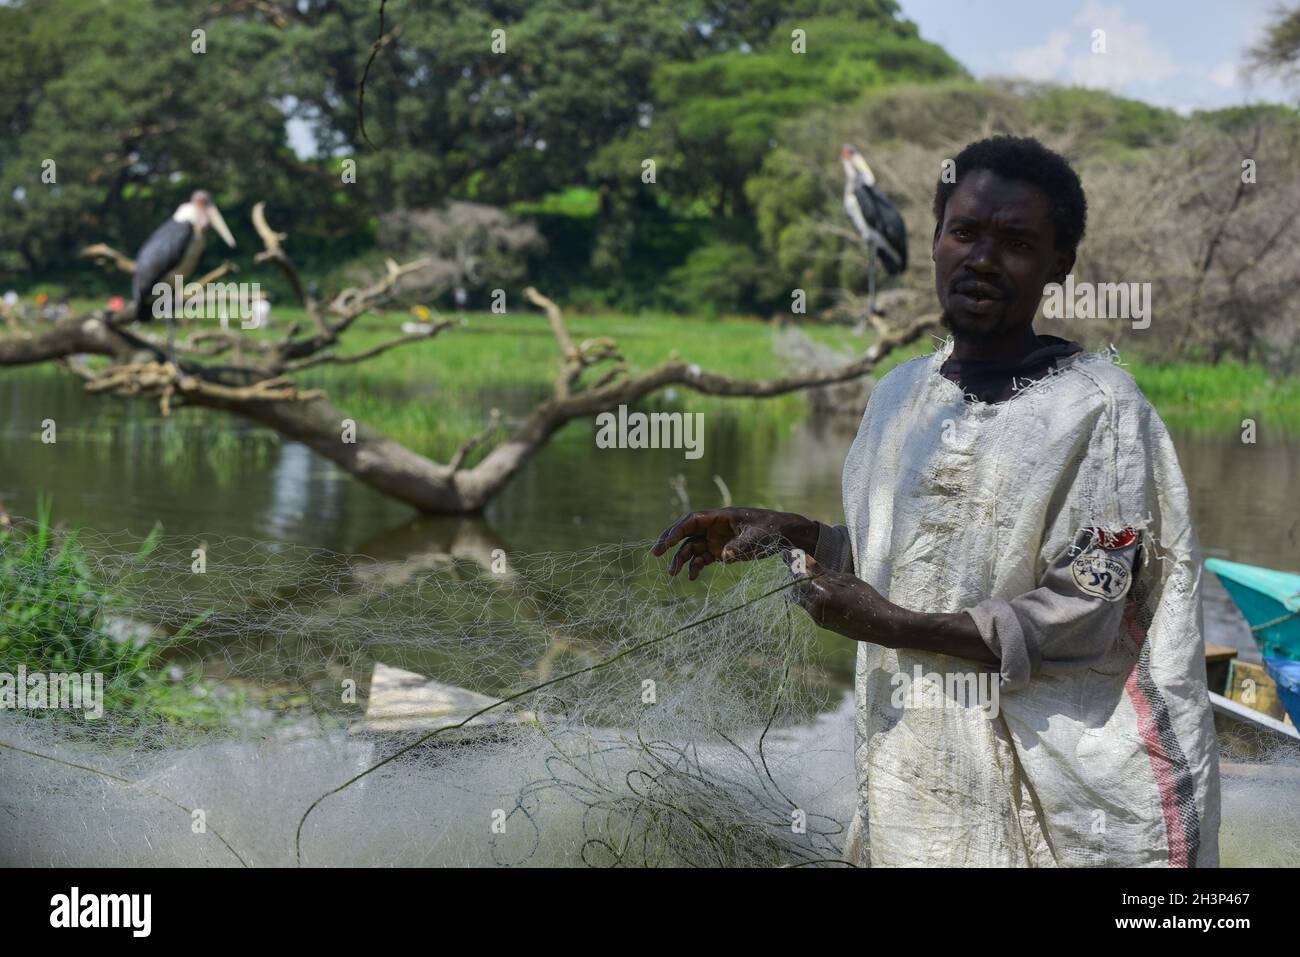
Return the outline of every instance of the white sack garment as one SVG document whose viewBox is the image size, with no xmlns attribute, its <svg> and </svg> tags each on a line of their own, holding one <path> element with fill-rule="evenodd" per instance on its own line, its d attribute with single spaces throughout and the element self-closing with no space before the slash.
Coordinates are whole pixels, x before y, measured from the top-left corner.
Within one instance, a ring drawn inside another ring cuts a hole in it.
<svg viewBox="0 0 1300 957">
<path fill-rule="evenodd" d="M 1200 592 L 1201 561 L 1184 481 L 1168 431 L 1129 375 L 1106 353 L 1080 353 L 1057 361 L 1057 369 L 999 404 L 972 402 L 938 370 L 953 347 L 950 339 L 934 353 L 904 363 L 881 379 L 871 396 L 842 474 L 847 536 L 839 526 L 818 543 L 818 557 L 835 566 L 835 531 L 847 538 L 856 574 L 896 604 L 921 612 L 958 612 L 992 599 L 1009 600 L 1037 588 L 1050 564 L 1086 529 L 1141 531 L 1142 546 L 1114 635 L 1088 644 L 1108 650 L 1036 660 L 1027 682 L 1004 662 L 995 717 L 978 706 L 896 705 L 899 674 L 968 674 L 978 666 L 959 658 L 861 643 L 857 651 L 855 756 L 860 801 L 846 849 L 848 860 L 876 866 L 1217 866 L 1219 795 L 1217 747 L 1206 687 Z"/>
</svg>

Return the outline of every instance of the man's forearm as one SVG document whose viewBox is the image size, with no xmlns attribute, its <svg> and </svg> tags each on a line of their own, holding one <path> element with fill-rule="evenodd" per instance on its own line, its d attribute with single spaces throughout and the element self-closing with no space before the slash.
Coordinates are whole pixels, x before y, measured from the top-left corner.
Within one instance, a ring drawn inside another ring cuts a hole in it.
<svg viewBox="0 0 1300 957">
<path fill-rule="evenodd" d="M 934 613 L 914 612 L 894 605 L 898 613 L 890 630 L 891 641 L 881 643 L 896 648 L 906 648 L 960 657 L 994 667 L 1001 665 L 999 659 L 984 641 L 973 618 L 965 612 L 947 613 Z"/>
<path fill-rule="evenodd" d="M 929 613 L 912 611 L 890 602 L 870 586 L 851 575 L 827 574 L 822 581 L 809 581 L 809 599 L 814 619 L 821 625 L 846 637 L 898 649 L 909 649 L 951 655 L 994 667 L 1001 665 L 999 659 L 985 642 L 973 618 L 968 613 Z"/>
</svg>

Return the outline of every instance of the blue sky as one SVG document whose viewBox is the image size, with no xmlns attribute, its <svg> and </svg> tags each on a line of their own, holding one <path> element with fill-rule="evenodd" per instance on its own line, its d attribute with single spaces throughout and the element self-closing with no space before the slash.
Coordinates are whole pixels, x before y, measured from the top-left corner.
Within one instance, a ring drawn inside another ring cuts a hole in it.
<svg viewBox="0 0 1300 957">
<path fill-rule="evenodd" d="M 1186 112 L 1263 101 L 1295 104 L 1300 98 L 1300 88 L 1288 88 L 1272 78 L 1250 84 L 1238 73 L 1247 49 L 1259 40 L 1279 0 L 1038 0 L 899 0 L 904 16 L 917 23 L 923 37 L 941 45 L 977 77 L 1011 76 L 1098 88 Z M 1093 30 L 1105 30 L 1106 53 L 1092 53 Z"/>
</svg>

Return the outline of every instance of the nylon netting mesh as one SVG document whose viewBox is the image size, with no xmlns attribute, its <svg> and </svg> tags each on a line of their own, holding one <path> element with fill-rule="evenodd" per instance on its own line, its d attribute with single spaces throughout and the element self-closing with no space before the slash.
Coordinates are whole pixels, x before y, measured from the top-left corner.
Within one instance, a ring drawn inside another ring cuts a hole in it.
<svg viewBox="0 0 1300 957">
<path fill-rule="evenodd" d="M 4 543 L 6 606 L 40 611 L 0 617 L 0 647 L 8 673 L 39 652 L 51 672 L 105 671 L 105 713 L 98 719 L 54 708 L 0 711 L 0 846 L 8 864 L 324 865 L 477 864 L 705 865 L 807 864 L 836 858 L 852 792 L 847 724 L 827 725 L 844 692 L 822 669 L 815 630 L 779 589 L 792 578 L 780 561 L 748 564 L 695 583 L 669 581 L 645 541 L 557 554 L 427 554 L 396 562 L 219 535 L 151 538 L 85 532 L 32 549 L 38 527 L 20 521 Z M 376 666 L 501 699 L 543 684 L 457 730 L 365 730 Z M 332 795 L 328 792 L 375 765 L 382 765 Z M 130 669 L 110 663 L 137 654 Z"/>
<path fill-rule="evenodd" d="M 787 601 L 790 572 L 779 559 L 708 570 L 700 581 L 668 580 L 645 542 L 604 545 L 566 553 L 517 554 L 474 548 L 385 560 L 228 536 L 137 536 L 83 531 L 72 537 L 21 519 L 0 535 L 0 674 L 43 663 L 48 672 L 98 671 L 106 676 L 102 718 L 56 708 L 0 709 L 0 863 L 46 865 L 364 865 L 806 866 L 838 862 L 854 800 L 852 705 L 828 651 L 834 644 Z M 1293 864 L 1300 839 L 1300 772 L 1296 756 L 1238 734 L 1223 743 L 1223 864 Z M 425 679 L 509 701 L 460 728 L 447 728 L 482 705 L 461 706 L 436 719 L 445 730 L 378 730 L 366 721 L 377 670 L 397 677 L 397 697 L 413 687 L 417 709 Z"/>
</svg>

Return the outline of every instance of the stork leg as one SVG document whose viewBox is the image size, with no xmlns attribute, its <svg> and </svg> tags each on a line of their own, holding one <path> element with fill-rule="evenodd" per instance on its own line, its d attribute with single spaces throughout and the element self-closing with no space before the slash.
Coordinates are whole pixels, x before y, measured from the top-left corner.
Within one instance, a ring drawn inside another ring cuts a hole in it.
<svg viewBox="0 0 1300 957">
<path fill-rule="evenodd" d="M 877 314 L 876 305 L 875 280 L 877 264 L 877 255 L 876 246 L 873 241 L 869 246 L 868 283 L 868 308 L 870 314 Z"/>
<path fill-rule="evenodd" d="M 175 347 L 174 326 L 174 317 L 170 309 L 167 316 L 167 349 L 168 359 L 173 366 L 177 366 Z"/>
</svg>

